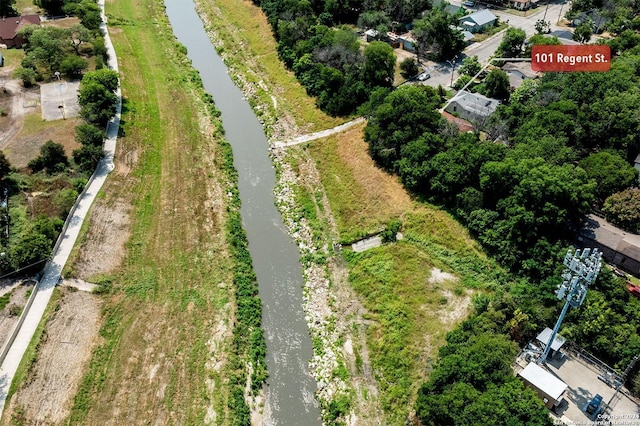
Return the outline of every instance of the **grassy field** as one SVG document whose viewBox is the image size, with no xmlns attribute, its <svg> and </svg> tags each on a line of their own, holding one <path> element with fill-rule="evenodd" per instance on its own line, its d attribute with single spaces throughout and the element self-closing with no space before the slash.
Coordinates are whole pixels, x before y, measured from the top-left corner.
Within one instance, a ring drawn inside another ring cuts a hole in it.
<svg viewBox="0 0 640 426">
<path fill-rule="evenodd" d="M 396 178 L 375 167 L 367 152 L 360 128 L 348 133 L 309 145 L 307 149 L 316 164 L 342 239 L 347 240 L 370 233 L 394 219 L 402 222 L 403 240 L 361 253 L 354 253 L 347 249 L 343 252 L 349 266 L 349 282 L 360 298 L 368 313 L 367 342 L 373 367 L 377 374 L 381 405 L 391 424 L 402 423 L 411 409 L 417 389 L 427 376 L 447 333 L 470 312 L 472 295 L 479 291 L 489 291 L 500 278 L 500 269 L 487 259 L 465 230 L 446 213 L 430 206 L 411 200 Z"/>
<path fill-rule="evenodd" d="M 162 424 L 204 424 L 206 418 L 223 424 L 228 421 L 225 361 L 230 343 L 233 319 L 232 264 L 225 239 L 226 203 L 221 195 L 229 191 L 227 177 L 219 171 L 221 130 L 208 116 L 198 84 L 199 80 L 170 31 L 161 0 L 125 0 L 106 2 L 111 34 L 118 56 L 125 104 L 117 158 L 133 151 L 138 159 L 131 174 L 113 174 L 103 190 L 106 200 L 126 198 L 134 205 L 132 231 L 124 263 L 118 273 L 99 279 L 111 286 L 106 298 L 100 344 L 92 358 L 90 368 L 75 399 L 69 424 L 126 424 L 152 418 Z"/>
<path fill-rule="evenodd" d="M 293 72 L 285 70 L 277 55 L 276 42 L 272 35 L 270 26 L 259 8 L 249 1 L 227 1 L 213 2 L 196 0 L 202 16 L 206 17 L 206 27 L 214 36 L 218 50 L 239 85 L 244 86 L 254 107 L 260 105 L 256 113 L 264 123 L 268 136 L 277 137 L 294 129 L 273 129 L 277 117 L 280 126 L 300 128 L 304 132 L 311 132 L 328 128 L 340 124 L 346 120 L 328 116 L 315 107 L 315 99 L 308 97 L 305 90 L 297 81 Z"/>
</svg>

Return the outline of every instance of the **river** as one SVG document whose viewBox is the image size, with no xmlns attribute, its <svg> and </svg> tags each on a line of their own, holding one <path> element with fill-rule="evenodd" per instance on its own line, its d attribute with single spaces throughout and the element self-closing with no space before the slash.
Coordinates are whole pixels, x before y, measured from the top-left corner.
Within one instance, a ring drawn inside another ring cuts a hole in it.
<svg viewBox="0 0 640 426">
<path fill-rule="evenodd" d="M 259 287 L 259 293 L 263 306 L 263 327 L 265 331 L 267 350 L 266 362 L 269 371 L 263 425 L 321 425 L 318 404 L 314 397 L 316 383 L 309 374 L 308 363 L 312 356 L 312 346 L 303 310 L 303 281 L 299 250 L 288 234 L 274 202 L 275 169 L 268 154 L 268 144 L 263 128 L 240 90 L 236 87 L 227 73 L 227 69 L 211 43 L 191 0 L 165 0 L 166 11 L 176 37 L 188 49 L 188 56 L 200 74 L 206 91 L 212 95 L 219 110 L 227 139 L 232 147 L 235 167 L 238 173 L 239 194 L 242 203 L 241 214 Z"/>
</svg>

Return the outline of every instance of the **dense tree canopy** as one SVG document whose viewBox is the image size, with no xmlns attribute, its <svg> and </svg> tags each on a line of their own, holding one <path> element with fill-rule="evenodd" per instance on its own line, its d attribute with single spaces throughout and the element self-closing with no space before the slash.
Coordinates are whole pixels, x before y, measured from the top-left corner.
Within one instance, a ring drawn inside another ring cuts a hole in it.
<svg viewBox="0 0 640 426">
<path fill-rule="evenodd" d="M 40 147 L 40 155 L 29 163 L 29 167 L 35 172 L 42 170 L 44 170 L 49 174 L 57 173 L 65 170 L 69 163 L 64 148 L 61 144 L 49 140 Z"/>
<path fill-rule="evenodd" d="M 15 8 L 16 0 L 3 0 L 1 1 L 0 2 L 0 16 L 2 17 L 6 17 L 15 16 L 18 14 Z"/>
<path fill-rule="evenodd" d="M 81 82 L 79 92 L 80 114 L 88 123 L 97 125 L 104 126 L 110 118 L 114 116 L 116 109 L 117 97 L 114 92 L 117 88 L 118 80 L 118 76 L 116 72 L 108 69 L 103 69 L 97 71 L 86 73 Z"/>
<path fill-rule="evenodd" d="M 636 188 L 630 188 L 617 193 L 613 194 L 605 200 L 604 205 L 602 209 L 605 214 L 606 219 L 616 225 L 628 231 L 638 234 L 640 234 L 640 189 Z"/>
<path fill-rule="evenodd" d="M 595 191 L 596 197 L 602 202 L 607 197 L 615 193 L 623 190 L 637 183 L 638 179 L 638 171 L 633 167 L 623 158 L 615 152 L 602 151 L 592 154 L 580 161 L 579 165 L 587 172 L 588 177 L 594 180 L 597 184 Z"/>
<path fill-rule="evenodd" d="M 462 33 L 453 26 L 453 18 L 442 10 L 436 9 L 427 14 L 424 18 L 415 21 L 414 24 L 413 34 L 417 43 L 418 53 L 425 57 L 431 55 L 437 60 L 444 60 L 451 59 L 463 49 L 465 45 Z"/>
<path fill-rule="evenodd" d="M 374 112 L 365 131 L 365 140 L 369 142 L 371 156 L 384 167 L 390 170 L 398 170 L 397 162 L 401 157 L 402 151 L 405 145 L 414 140 L 426 132 L 437 132 L 442 123 L 442 117 L 435 109 L 441 102 L 439 97 L 432 88 L 424 86 L 402 86 L 390 94 L 385 100 Z"/>
<path fill-rule="evenodd" d="M 526 37 L 525 31 L 519 28 L 511 27 L 506 30 L 506 31 L 500 44 L 496 52 L 496 56 L 506 58 L 521 57 Z"/>
</svg>

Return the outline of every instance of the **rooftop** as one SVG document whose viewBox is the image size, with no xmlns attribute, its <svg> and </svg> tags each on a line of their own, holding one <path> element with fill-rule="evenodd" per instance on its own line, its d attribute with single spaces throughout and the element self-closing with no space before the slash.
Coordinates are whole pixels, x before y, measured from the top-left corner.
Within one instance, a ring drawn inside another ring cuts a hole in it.
<svg viewBox="0 0 640 426">
<path fill-rule="evenodd" d="M 621 230 L 605 220 L 594 215 L 588 215 L 586 223 L 581 232 L 583 236 L 595 241 L 604 246 L 623 254 L 629 258 L 640 261 L 640 235 L 631 233 Z"/>
<path fill-rule="evenodd" d="M 40 25 L 40 19 L 39 15 L 23 15 L 25 16 L 10 17 L 4 18 L 4 16 L 0 22 L 0 39 L 13 39 L 18 31 L 23 27 L 27 25 Z"/>
<path fill-rule="evenodd" d="M 515 71 L 519 72 L 528 78 L 533 79 L 538 78 L 538 73 L 532 70 L 530 62 L 526 62 L 509 62 L 505 64 L 501 69 L 506 72 Z"/>
<path fill-rule="evenodd" d="M 471 111 L 477 114 L 487 116 L 494 112 L 500 103 L 500 101 L 496 99 L 486 97 L 482 95 L 465 91 L 461 91 L 455 96 L 454 100 L 463 108 L 468 111 Z"/>
<path fill-rule="evenodd" d="M 530 363 L 521 371 L 518 374 L 530 383 L 551 397 L 555 400 L 559 400 L 561 396 L 567 388 L 567 384 L 546 370 L 532 362 Z"/>
<path fill-rule="evenodd" d="M 483 9 L 476 12 L 466 16 L 460 19 L 468 20 L 470 19 L 478 25 L 482 26 L 490 23 L 496 20 L 498 18 L 494 14 L 487 9 Z"/>
<path fill-rule="evenodd" d="M 537 336 L 537 340 L 544 344 L 546 346 L 550 338 L 553 330 L 547 327 Z M 557 333 L 552 344 L 551 349 L 555 351 L 559 350 L 564 344 L 567 340 L 562 336 Z"/>
</svg>

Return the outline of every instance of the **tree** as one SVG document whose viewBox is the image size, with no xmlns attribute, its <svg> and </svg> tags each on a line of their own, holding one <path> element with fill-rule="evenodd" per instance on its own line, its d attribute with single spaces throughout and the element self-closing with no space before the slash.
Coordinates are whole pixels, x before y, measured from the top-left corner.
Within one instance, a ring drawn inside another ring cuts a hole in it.
<svg viewBox="0 0 640 426">
<path fill-rule="evenodd" d="M 601 152 L 595 153 L 581 160 L 579 164 L 587 173 L 588 177 L 598 183 L 594 193 L 601 203 L 607 197 L 628 187 L 632 186 L 638 182 L 638 171 L 617 154 L 605 151 Z"/>
<path fill-rule="evenodd" d="M 419 68 L 417 62 L 414 58 L 405 58 L 400 64 L 401 73 L 404 78 L 408 79 L 418 74 L 419 72 Z"/>
<path fill-rule="evenodd" d="M 79 125 L 75 129 L 76 135 L 75 140 L 82 145 L 86 145 L 95 146 L 101 147 L 103 143 L 105 132 L 99 128 L 94 125 L 88 123 L 84 123 Z"/>
<path fill-rule="evenodd" d="M 562 44 L 557 36 L 553 36 L 551 37 L 540 34 L 535 34 L 529 38 L 529 42 L 525 49 L 524 57 L 531 57 L 531 50 L 532 46 L 537 45 L 560 45 Z"/>
<path fill-rule="evenodd" d="M 103 86 L 110 92 L 115 93 L 118 87 L 118 79 L 119 77 L 117 72 L 113 70 L 107 69 L 98 70 L 86 73 L 83 78 L 82 83 L 97 83 Z"/>
<path fill-rule="evenodd" d="M 63 7 L 68 0 L 34 0 L 34 4 L 47 12 L 48 15 L 53 16 L 59 15 L 63 14 Z"/>
<path fill-rule="evenodd" d="M 370 87 L 391 87 L 393 83 L 396 58 L 392 48 L 389 44 L 378 41 L 373 41 L 365 49 L 364 53 L 365 59 L 365 63 L 363 69 L 363 78 L 366 85 Z"/>
<path fill-rule="evenodd" d="M 49 26 L 45 27 L 39 27 L 27 26 L 19 31 L 27 41 L 25 48 L 25 52 L 27 56 L 36 66 L 44 68 L 51 72 L 57 71 L 61 62 L 65 56 L 65 47 L 67 44 L 67 39 L 66 30 L 56 27 Z"/>
<path fill-rule="evenodd" d="M 11 173 L 12 169 L 11 165 L 10 164 L 3 151 L 0 151 L 0 182 L 4 181 L 7 176 Z"/>
<path fill-rule="evenodd" d="M 365 129 L 365 139 L 369 144 L 369 150 L 374 160 L 383 167 L 392 170 L 397 168 L 396 162 L 400 159 L 403 146 L 416 139 L 426 132 L 436 133 L 441 125 L 443 118 L 437 111 L 440 101 L 439 97 L 432 88 L 425 86 L 403 85 L 388 95 L 383 103 L 375 109 Z"/>
<path fill-rule="evenodd" d="M 458 69 L 459 74 L 468 76 L 473 77 L 482 69 L 482 65 L 479 63 L 477 54 L 471 57 L 465 57 L 462 62 L 462 65 Z"/>
<path fill-rule="evenodd" d="M 577 26 L 573 33 L 572 38 L 574 40 L 584 44 L 590 41 L 593 34 L 593 25 L 591 21 L 586 21 L 588 22 L 584 22 Z"/>
<path fill-rule="evenodd" d="M 406 1 L 404 0 L 390 0 L 386 2 L 385 11 L 392 21 L 395 21 L 401 23 L 408 23 L 418 16 L 421 12 L 427 10 L 430 6 L 429 0 Z"/>
<path fill-rule="evenodd" d="M 76 55 L 80 55 L 80 46 L 86 43 L 92 42 L 95 38 L 91 31 L 82 25 L 78 24 L 73 26 L 67 30 L 67 32 L 69 39 L 69 43 Z"/>
<path fill-rule="evenodd" d="M 24 235 L 22 239 L 11 246 L 9 253 L 10 260 L 14 269 L 17 269 L 32 266 L 32 270 L 41 270 L 44 263 L 48 258 L 51 252 L 53 241 L 49 239 L 44 235 L 36 232 L 31 232 Z"/>
<path fill-rule="evenodd" d="M 468 75 L 461 75 L 455 82 L 453 86 L 453 88 L 457 90 L 461 90 L 464 86 L 472 80 L 472 77 Z"/>
<path fill-rule="evenodd" d="M 77 16 L 80 20 L 82 25 L 88 29 L 94 31 L 99 30 L 102 21 L 100 8 L 93 0 L 83 0 L 79 2 L 68 2 L 63 7 L 63 12 Z"/>
<path fill-rule="evenodd" d="M 627 29 L 622 31 L 618 36 L 608 41 L 608 43 L 611 48 L 613 54 L 619 54 L 632 48 L 640 44 L 640 35 L 631 29 Z"/>
<path fill-rule="evenodd" d="M 605 200 L 602 210 L 605 214 L 605 218 L 612 223 L 630 232 L 640 234 L 640 189 L 636 188 L 631 188 L 612 195 Z"/>
<path fill-rule="evenodd" d="M 542 19 L 536 20 L 535 27 L 537 34 L 546 34 L 550 32 L 550 25 L 551 25 L 550 21 L 546 21 Z"/>
<path fill-rule="evenodd" d="M 115 94 L 107 90 L 103 85 L 93 82 L 82 83 L 79 92 L 79 102 L 81 106 L 80 113 L 81 117 L 92 124 L 101 125 L 105 125 L 114 115 L 116 111 L 116 106 L 117 98 Z"/>
<path fill-rule="evenodd" d="M 31 68 L 18 67 L 14 72 L 13 76 L 18 79 L 22 80 L 23 86 L 27 88 L 31 87 L 35 84 L 37 77 L 36 71 Z"/>
<path fill-rule="evenodd" d="M 370 10 L 362 13 L 359 17 L 357 21 L 358 27 L 365 29 L 377 29 L 382 27 L 386 27 L 388 32 L 391 21 L 388 15 L 384 11 L 376 10 Z"/>
<path fill-rule="evenodd" d="M 526 37 L 525 31 L 519 28 L 511 27 L 507 29 L 503 38 L 495 53 L 497 57 L 503 57 L 507 58 L 514 57 L 520 57 L 522 54 L 524 44 Z"/>
<path fill-rule="evenodd" d="M 493 69 L 487 76 L 484 83 L 485 83 L 487 94 L 490 97 L 499 99 L 504 100 L 508 99 L 510 91 L 510 84 L 509 79 L 506 73 L 499 69 Z"/>
<path fill-rule="evenodd" d="M 48 140 L 40 149 L 40 156 L 28 163 L 33 172 L 37 172 L 44 169 L 49 174 L 57 173 L 65 170 L 69 163 L 64 148 L 61 144 L 53 142 L 52 140 Z"/>
<path fill-rule="evenodd" d="M 71 78 L 78 78 L 82 76 L 82 72 L 88 68 L 88 61 L 81 57 L 74 55 L 68 55 L 61 61 L 60 66 L 60 71 L 64 74 Z"/>
<path fill-rule="evenodd" d="M 80 170 L 85 173 L 91 174 L 95 169 L 103 155 L 102 147 L 93 145 L 83 145 L 82 147 L 73 151 L 73 157 L 74 161 Z"/>
<path fill-rule="evenodd" d="M 452 58 L 462 50 L 465 46 L 463 34 L 453 26 L 452 18 L 443 11 L 439 10 L 433 10 L 423 18 L 415 21 L 413 32 L 417 44 L 418 54 L 426 57 L 429 51 L 436 60 L 447 60 Z"/>
<path fill-rule="evenodd" d="M 16 0 L 4 0 L 0 1 L 0 16 L 5 17 L 17 16 L 18 14 L 15 8 Z"/>
</svg>

